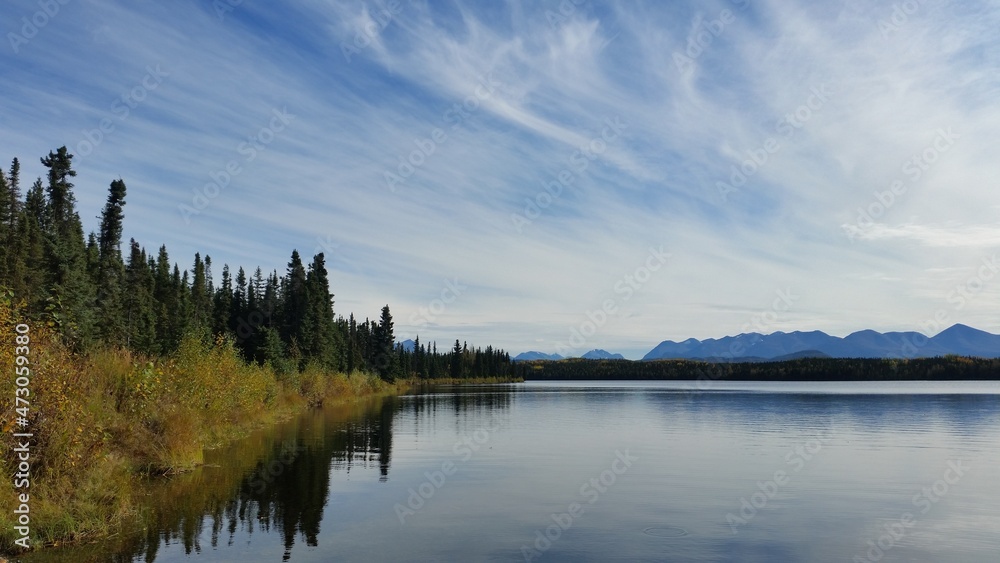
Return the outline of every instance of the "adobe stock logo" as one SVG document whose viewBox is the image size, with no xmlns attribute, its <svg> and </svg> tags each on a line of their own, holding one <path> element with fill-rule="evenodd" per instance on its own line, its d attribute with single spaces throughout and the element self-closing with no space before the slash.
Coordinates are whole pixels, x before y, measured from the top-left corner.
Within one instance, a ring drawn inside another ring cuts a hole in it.
<svg viewBox="0 0 1000 563">
<path fill-rule="evenodd" d="M 876 221 L 885 215 L 911 188 L 915 186 L 952 147 L 961 136 L 948 127 L 938 129 L 932 142 L 923 149 L 913 154 L 905 160 L 899 170 L 909 181 L 909 185 L 905 180 L 898 177 L 891 182 L 884 191 L 873 190 L 874 200 L 866 206 L 857 208 L 858 216 L 853 224 L 842 224 L 841 226 L 849 240 L 853 242 L 857 239 L 866 239 L 872 234 L 868 231 L 876 225 Z"/>
<path fill-rule="evenodd" d="M 390 0 L 385 8 L 377 10 L 369 14 L 371 20 L 365 25 L 356 29 L 352 44 L 342 40 L 340 45 L 341 51 L 348 64 L 352 63 L 352 56 L 360 53 L 374 42 L 384 30 L 388 27 L 395 17 L 402 13 L 402 7 L 397 0 Z"/>
<path fill-rule="evenodd" d="M 65 6 L 71 0 L 40 0 L 36 3 L 40 9 L 32 14 L 31 17 L 22 17 L 21 21 L 22 25 L 20 29 L 20 33 L 10 32 L 7 35 L 14 53 L 19 54 L 21 46 L 26 44 L 31 40 L 37 36 L 39 32 L 49 24 L 60 12 L 60 6 Z"/>
<path fill-rule="evenodd" d="M 722 9 L 716 18 L 702 23 L 694 34 L 689 39 L 683 53 L 674 51 L 672 58 L 677 69 L 683 74 L 693 70 L 695 61 L 710 47 L 712 43 L 724 33 L 725 29 L 736 21 L 736 15 L 729 9 Z M 749 7 L 751 0 L 732 0 L 742 11 Z"/>
<path fill-rule="evenodd" d="M 448 306 L 456 301 L 468 287 L 459 282 L 458 277 L 448 280 L 444 280 L 444 286 L 440 292 L 439 298 L 432 299 L 426 307 L 419 307 L 418 312 L 410 316 L 410 323 L 417 326 L 424 326 L 435 321 L 441 315 L 446 311 Z"/>
</svg>

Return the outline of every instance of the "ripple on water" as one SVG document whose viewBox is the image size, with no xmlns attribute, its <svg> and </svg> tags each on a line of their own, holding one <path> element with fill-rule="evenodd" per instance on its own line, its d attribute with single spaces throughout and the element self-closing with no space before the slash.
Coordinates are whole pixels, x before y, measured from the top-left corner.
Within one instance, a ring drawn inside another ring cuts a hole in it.
<svg viewBox="0 0 1000 563">
<path fill-rule="evenodd" d="M 689 535 L 688 531 L 682 527 L 674 526 L 656 526 L 643 529 L 643 533 L 650 536 L 662 538 L 677 538 Z"/>
</svg>

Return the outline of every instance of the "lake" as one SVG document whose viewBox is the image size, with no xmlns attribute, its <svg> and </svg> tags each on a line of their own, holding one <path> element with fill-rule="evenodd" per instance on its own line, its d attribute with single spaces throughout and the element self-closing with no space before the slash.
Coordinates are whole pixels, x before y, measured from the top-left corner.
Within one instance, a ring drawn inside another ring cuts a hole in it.
<svg viewBox="0 0 1000 563">
<path fill-rule="evenodd" d="M 996 562 L 1000 548 L 1000 389 L 998 382 L 808 383 L 719 383 L 696 386 L 682 382 L 565 382 L 433 388 L 420 393 L 316 410 L 206 455 L 206 466 L 149 488 L 158 526 L 133 537 L 34 556 L 29 561 L 363 561 L 929 561 Z"/>
</svg>

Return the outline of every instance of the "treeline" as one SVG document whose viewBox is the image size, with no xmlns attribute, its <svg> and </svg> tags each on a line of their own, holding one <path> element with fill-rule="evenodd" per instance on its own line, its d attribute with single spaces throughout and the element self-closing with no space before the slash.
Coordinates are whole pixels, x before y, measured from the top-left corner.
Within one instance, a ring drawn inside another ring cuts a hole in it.
<svg viewBox="0 0 1000 563">
<path fill-rule="evenodd" d="M 650 361 L 570 359 L 566 360 L 519 362 L 520 375 L 527 380 L 677 380 L 718 381 L 818 381 L 995 380 L 1000 379 L 1000 359 L 975 358 L 955 356 L 911 359 L 825 358 L 807 358 L 776 362 L 732 362 L 716 363 L 687 360 L 660 360 Z"/>
<path fill-rule="evenodd" d="M 190 269 L 182 269 L 171 260 L 165 245 L 152 254 L 132 238 L 123 254 L 122 243 L 126 186 L 121 178 L 111 182 L 98 230 L 85 237 L 73 192 L 73 156 L 63 146 L 40 160 L 48 170 L 46 183 L 39 177 L 22 197 L 19 162 L 15 157 L 7 174 L 0 170 L 0 284 L 12 292 L 16 301 L 24 302 L 26 314 L 51 325 L 79 351 L 102 345 L 117 346 L 148 355 L 165 356 L 175 352 L 185 335 L 194 333 L 207 341 L 220 336 L 231 339 L 246 360 L 271 365 L 278 374 L 300 371 L 310 366 L 329 371 L 375 373 L 388 382 L 400 377 L 507 378 L 515 371 L 508 354 L 492 347 L 471 349 L 457 340 L 454 346 L 438 352 L 436 343 L 416 343 L 411 351 L 395 343 L 391 312 L 386 304 L 377 320 L 335 317 L 324 253 L 316 254 L 308 264 L 294 250 L 283 274 L 223 266 L 218 286 L 213 279 L 211 257 L 196 254 Z"/>
</svg>

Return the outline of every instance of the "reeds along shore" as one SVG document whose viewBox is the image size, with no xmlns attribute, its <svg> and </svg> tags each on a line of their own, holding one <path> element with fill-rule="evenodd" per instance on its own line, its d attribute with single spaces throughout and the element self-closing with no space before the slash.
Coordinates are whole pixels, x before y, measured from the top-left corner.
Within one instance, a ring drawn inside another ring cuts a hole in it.
<svg viewBox="0 0 1000 563">
<path fill-rule="evenodd" d="M 269 366 L 246 362 L 227 338 L 206 342 L 194 336 L 185 337 L 175 353 L 165 358 L 145 357 L 121 348 L 98 348 L 83 354 L 74 353 L 48 325 L 22 318 L 8 298 L 0 302 L 0 327 L 2 331 L 0 395 L 5 406 L 0 416 L 3 472 L 9 477 L 18 473 L 18 449 L 28 449 L 30 467 L 27 488 L 14 479 L 3 479 L 0 489 L 4 507 L 11 506 L 23 493 L 28 495 L 30 534 L 27 543 L 15 529 L 20 517 L 7 508 L 0 513 L 0 553 L 17 553 L 26 542 L 31 548 L 106 536 L 141 524 L 140 501 L 137 497 L 139 479 L 187 470 L 202 462 L 203 450 L 239 437 L 255 426 L 268 425 L 326 401 L 348 400 L 383 393 L 398 393 L 410 387 L 415 381 L 386 382 L 369 373 L 332 374 L 310 366 L 298 373 L 280 375 Z M 20 387 L 14 371 L 27 366 L 26 386 Z M 23 397 L 19 412 L 12 408 L 16 394 Z M 31 434 L 27 441 L 14 433 Z"/>
</svg>

